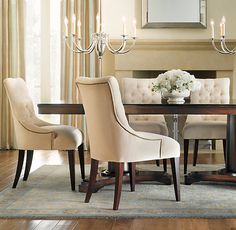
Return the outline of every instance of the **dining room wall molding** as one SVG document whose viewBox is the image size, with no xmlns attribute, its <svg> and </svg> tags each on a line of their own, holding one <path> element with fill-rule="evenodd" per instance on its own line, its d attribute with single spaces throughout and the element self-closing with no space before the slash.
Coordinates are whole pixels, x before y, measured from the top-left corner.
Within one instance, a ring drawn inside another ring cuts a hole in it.
<svg viewBox="0 0 236 230">
<path fill-rule="evenodd" d="M 148 77 L 148 72 L 153 71 L 163 71 L 171 69 L 182 69 L 188 71 L 204 71 L 212 71 L 216 71 L 216 78 L 229 77 L 231 81 L 231 97 L 236 98 L 236 90 L 236 58 L 232 55 L 223 55 L 216 52 L 212 47 L 210 40 L 153 40 L 146 40 L 142 39 L 137 41 L 135 46 L 131 53 L 120 56 L 115 56 L 113 61 L 111 56 L 107 55 L 104 60 L 104 67 L 105 75 L 114 74 L 117 78 L 119 80 L 124 77 L 138 77 L 143 77 Z M 229 40 L 229 47 L 234 47 L 236 44 L 236 40 Z M 116 40 L 112 40 L 112 44 L 118 46 L 119 42 Z M 208 76 L 204 77 L 208 79 Z"/>
</svg>

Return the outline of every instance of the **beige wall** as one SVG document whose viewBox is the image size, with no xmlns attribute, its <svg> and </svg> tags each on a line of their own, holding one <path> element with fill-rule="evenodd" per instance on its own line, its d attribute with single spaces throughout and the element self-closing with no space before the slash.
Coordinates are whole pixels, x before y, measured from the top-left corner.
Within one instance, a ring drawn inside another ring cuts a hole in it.
<svg viewBox="0 0 236 230">
<path fill-rule="evenodd" d="M 223 14 L 226 18 L 226 28 L 227 36 L 232 39 L 236 39 L 236 25 L 235 27 L 236 16 L 235 12 L 236 8 L 236 0 L 207 0 L 207 29 L 196 28 L 192 29 L 179 29 L 167 28 L 145 29 L 141 29 L 141 0 L 102 0 L 103 16 L 103 20 L 105 24 L 106 30 L 111 36 L 111 38 L 119 38 L 122 31 L 122 16 L 125 16 L 127 19 L 127 28 L 128 32 L 132 33 L 132 22 L 133 18 L 137 18 L 137 36 L 141 39 L 208 39 L 210 36 L 210 30 L 209 25 L 212 18 L 218 26 Z M 216 28 L 216 34 L 219 35 L 219 28 Z"/>
<path fill-rule="evenodd" d="M 139 41 L 149 44 L 149 41 L 157 41 L 159 44 L 163 42 L 170 42 L 176 43 L 183 42 L 183 43 L 192 41 L 197 42 L 197 41 L 202 42 L 202 41 L 210 43 L 210 20 L 213 18 L 216 24 L 215 31 L 216 36 L 219 36 L 219 29 L 218 25 L 223 15 L 226 17 L 226 34 L 229 39 L 236 39 L 236 24 L 235 26 L 236 16 L 235 12 L 236 6 L 236 0 L 207 0 L 207 25 L 208 25 L 206 29 L 198 28 L 191 29 L 187 28 L 166 28 L 144 29 L 141 28 L 141 0 L 102 0 L 103 20 L 105 24 L 105 30 L 109 33 L 111 38 L 115 39 L 119 38 L 122 31 L 122 16 L 125 16 L 127 19 L 127 31 L 132 35 L 132 21 L 134 17 L 137 19 L 137 34 Z M 106 52 L 103 62 L 103 75 L 115 75 L 115 57 L 108 52 Z M 234 71 L 234 77 L 236 77 L 236 71 Z"/>
</svg>

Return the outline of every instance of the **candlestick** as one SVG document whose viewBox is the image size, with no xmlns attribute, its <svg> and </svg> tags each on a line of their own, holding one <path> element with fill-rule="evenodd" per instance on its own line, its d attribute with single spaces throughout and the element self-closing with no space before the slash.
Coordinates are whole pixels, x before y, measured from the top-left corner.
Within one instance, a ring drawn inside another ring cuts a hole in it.
<svg viewBox="0 0 236 230">
<path fill-rule="evenodd" d="M 122 19 L 123 23 L 123 35 L 127 35 L 126 26 L 126 19 L 123 15 Z"/>
<path fill-rule="evenodd" d="M 223 16 L 221 21 L 222 27 L 222 36 L 225 36 L 225 23 L 226 21 L 225 16 Z"/>
<path fill-rule="evenodd" d="M 214 22 L 215 21 L 211 20 L 211 37 L 214 38 Z"/>
<path fill-rule="evenodd" d="M 136 26 L 136 19 L 134 19 L 133 22 L 134 33 L 134 37 L 138 36 L 137 35 Z"/>
<path fill-rule="evenodd" d="M 74 13 L 72 16 L 72 34 L 76 34 L 76 17 Z"/>
<path fill-rule="evenodd" d="M 96 17 L 96 33 L 99 33 L 100 31 L 100 17 L 98 14 Z"/>
<path fill-rule="evenodd" d="M 81 38 L 81 21 L 79 19 L 77 23 L 78 31 L 78 37 Z"/>
<path fill-rule="evenodd" d="M 66 16 L 64 20 L 65 28 L 65 35 L 67 38 L 68 34 L 68 18 Z"/>
</svg>

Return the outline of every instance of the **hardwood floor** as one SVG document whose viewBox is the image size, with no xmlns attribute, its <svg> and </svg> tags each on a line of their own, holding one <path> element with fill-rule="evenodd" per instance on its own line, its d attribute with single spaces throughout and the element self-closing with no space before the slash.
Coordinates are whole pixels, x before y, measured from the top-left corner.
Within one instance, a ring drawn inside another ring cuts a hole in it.
<svg viewBox="0 0 236 230">
<path fill-rule="evenodd" d="M 108 230 L 152 230 L 156 229 L 160 230 L 164 229 L 169 230 L 173 229 L 178 230 L 193 230 L 197 229 L 202 230 L 236 230 L 236 219 L 166 219 L 130 219 L 120 220 L 98 219 L 85 219 L 63 220 L 39 220 L 17 219 L 0 219 L 0 230 L 52 230 L 50 229 L 57 230 L 101 230 L 99 229 Z M 17 151 L 0 151 L 0 191 L 1 191 L 8 186 L 11 186 L 13 181 L 17 158 Z M 35 170 L 45 164 L 67 164 L 67 156 L 66 152 L 48 151 L 36 151 L 33 161 L 32 170 Z M 218 164 L 223 162 L 223 154 L 199 154 L 198 163 L 207 163 Z M 85 157 L 86 163 L 89 163 L 89 154 L 85 153 Z M 189 158 L 190 164 L 191 162 L 192 156 L 190 154 Z M 76 162 L 78 163 L 78 157 L 76 154 Z M 181 163 L 183 163 L 183 159 L 181 157 Z"/>
</svg>

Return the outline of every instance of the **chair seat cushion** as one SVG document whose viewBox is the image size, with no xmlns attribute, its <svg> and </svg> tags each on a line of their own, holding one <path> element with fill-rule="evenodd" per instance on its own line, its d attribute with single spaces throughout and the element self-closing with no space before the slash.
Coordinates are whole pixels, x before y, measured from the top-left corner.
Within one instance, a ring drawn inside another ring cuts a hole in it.
<svg viewBox="0 0 236 230">
<path fill-rule="evenodd" d="M 44 126 L 44 128 L 53 131 L 55 134 L 55 136 L 53 140 L 52 141 L 52 149 L 55 150 L 70 150 L 77 149 L 80 144 L 81 146 L 82 140 L 82 134 L 80 130 L 71 126 L 63 125 L 51 125 L 49 126 Z"/>
<path fill-rule="evenodd" d="M 192 122 L 186 123 L 183 129 L 183 138 L 186 139 L 226 139 L 226 127 L 227 125 L 225 121 L 195 121 L 197 122 Z"/>
</svg>

